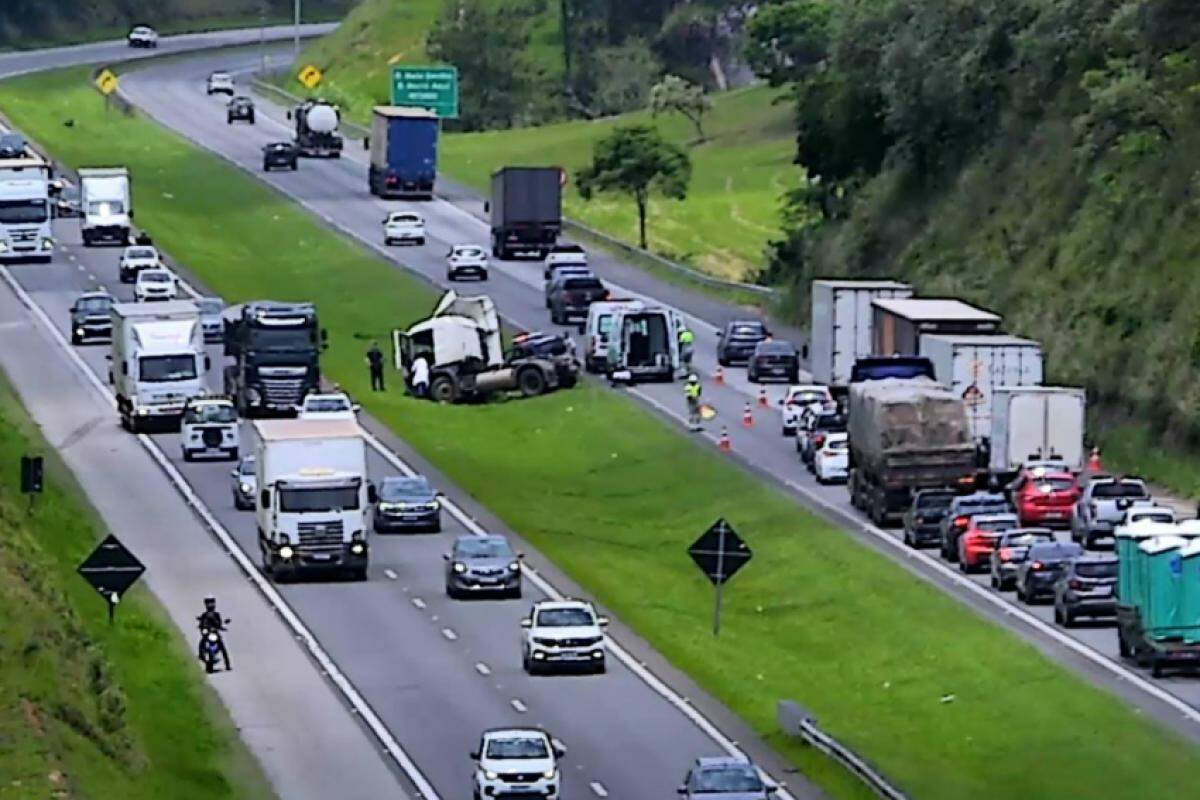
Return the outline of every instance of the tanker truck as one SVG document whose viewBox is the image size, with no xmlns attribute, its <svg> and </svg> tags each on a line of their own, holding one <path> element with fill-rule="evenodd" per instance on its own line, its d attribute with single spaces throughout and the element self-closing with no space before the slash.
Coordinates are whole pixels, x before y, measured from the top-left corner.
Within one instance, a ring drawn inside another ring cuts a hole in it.
<svg viewBox="0 0 1200 800">
<path fill-rule="evenodd" d="M 908 379 L 884 379 L 851 384 L 849 391 L 849 475 L 848 486 L 853 506 L 868 514 L 874 524 L 882 526 L 899 517 L 910 505 L 913 492 L 918 489 L 948 487 L 968 489 L 974 484 L 976 450 L 971 437 L 964 400 L 927 377 Z"/>
<path fill-rule="evenodd" d="M 338 133 L 341 117 L 340 110 L 337 106 L 322 100 L 306 100 L 287 115 L 294 121 L 296 145 L 300 156 L 316 158 L 340 158 L 343 147 L 343 137 Z"/>
</svg>

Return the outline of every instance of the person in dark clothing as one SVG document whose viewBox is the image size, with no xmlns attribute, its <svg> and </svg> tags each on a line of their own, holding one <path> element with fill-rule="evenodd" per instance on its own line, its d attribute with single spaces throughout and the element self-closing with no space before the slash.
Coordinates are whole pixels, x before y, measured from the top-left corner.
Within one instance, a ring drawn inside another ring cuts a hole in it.
<svg viewBox="0 0 1200 800">
<path fill-rule="evenodd" d="M 366 359 L 368 364 L 370 373 L 371 385 L 373 391 L 384 391 L 384 357 L 376 341 L 371 346 L 366 355 Z"/>
<path fill-rule="evenodd" d="M 218 642 L 221 654 L 226 670 L 232 670 L 231 662 L 223 638 L 220 633 L 225 630 L 224 620 L 216 608 L 216 600 L 214 596 L 210 595 L 204 598 L 205 611 L 197 617 L 198 625 L 201 634 L 198 646 L 198 657 L 203 661 L 203 650 L 207 632 L 212 631 L 218 634 Z"/>
</svg>

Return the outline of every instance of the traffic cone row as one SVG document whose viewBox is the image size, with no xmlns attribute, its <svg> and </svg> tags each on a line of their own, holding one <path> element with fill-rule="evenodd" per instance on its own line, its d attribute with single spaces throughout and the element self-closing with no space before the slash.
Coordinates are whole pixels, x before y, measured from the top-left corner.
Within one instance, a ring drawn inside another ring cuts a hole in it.
<svg viewBox="0 0 1200 800">
<path fill-rule="evenodd" d="M 758 405 L 761 407 L 768 407 L 768 400 L 765 387 L 760 387 L 758 395 Z"/>
<path fill-rule="evenodd" d="M 750 403 L 746 402 L 744 409 L 742 421 L 744 427 L 749 428 L 754 427 L 754 421 L 752 409 Z"/>
<path fill-rule="evenodd" d="M 722 367 L 718 365 L 715 372 L 714 377 L 714 383 L 717 385 L 725 385 L 725 379 L 723 369 Z"/>
<path fill-rule="evenodd" d="M 726 427 L 722 426 L 720 435 L 718 439 L 718 449 L 723 452 L 731 452 L 731 441 Z"/>
</svg>

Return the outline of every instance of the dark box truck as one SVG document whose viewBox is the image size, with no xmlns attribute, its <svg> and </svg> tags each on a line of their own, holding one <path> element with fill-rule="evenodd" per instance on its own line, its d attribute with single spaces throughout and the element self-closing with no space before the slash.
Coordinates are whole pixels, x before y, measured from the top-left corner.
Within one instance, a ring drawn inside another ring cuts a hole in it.
<svg viewBox="0 0 1200 800">
<path fill-rule="evenodd" d="M 923 334 L 985 335 L 1001 332 L 1002 320 L 1000 316 L 957 300 L 947 299 L 879 299 L 872 301 L 873 317 L 872 330 L 873 354 L 877 356 L 920 356 L 920 339 Z"/>
<path fill-rule="evenodd" d="M 536 252 L 538 258 L 544 258 L 554 245 L 561 230 L 561 170 L 556 167 L 505 167 L 492 174 L 491 199 L 487 208 L 490 218 L 493 256 L 504 259 L 516 254 Z"/>
<path fill-rule="evenodd" d="M 369 189 L 372 195 L 388 198 L 432 199 L 436 177 L 439 121 L 435 113 L 424 109 L 400 107 L 376 106 L 373 111 L 370 141 Z"/>
</svg>

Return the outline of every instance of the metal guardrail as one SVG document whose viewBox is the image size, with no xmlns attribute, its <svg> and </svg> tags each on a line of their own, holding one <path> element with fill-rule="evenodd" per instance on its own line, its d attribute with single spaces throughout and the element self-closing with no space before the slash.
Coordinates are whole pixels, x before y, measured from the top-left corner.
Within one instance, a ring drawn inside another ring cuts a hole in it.
<svg viewBox="0 0 1200 800">
<path fill-rule="evenodd" d="M 564 227 L 575 230 L 600 241 L 612 249 L 650 260 L 660 266 L 696 281 L 714 287 L 741 290 L 767 297 L 775 297 L 779 291 L 770 287 L 720 279 L 631 244 L 578 221 L 563 217 Z M 256 78 L 251 83 L 260 92 L 294 104 L 303 101 L 300 97 L 274 85 Z M 343 129 L 353 137 L 362 138 L 368 135 L 368 130 L 354 123 L 343 123 Z"/>
<path fill-rule="evenodd" d="M 851 772 L 878 796 L 887 800 L 908 800 L 907 796 L 859 756 L 818 727 L 816 719 L 800 705 L 791 700 L 783 700 L 778 702 L 777 713 L 778 722 L 784 733 L 801 738 L 807 743 L 834 759 Z"/>
</svg>

